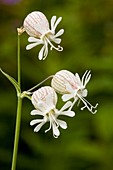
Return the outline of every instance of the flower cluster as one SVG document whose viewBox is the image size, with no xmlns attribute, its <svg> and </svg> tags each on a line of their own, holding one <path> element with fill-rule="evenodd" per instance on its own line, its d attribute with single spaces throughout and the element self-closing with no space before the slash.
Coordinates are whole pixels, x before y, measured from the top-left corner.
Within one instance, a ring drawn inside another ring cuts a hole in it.
<svg viewBox="0 0 113 170">
<path fill-rule="evenodd" d="M 52 78 L 51 82 L 51 86 L 48 86 L 42 87 L 37 90 L 33 92 L 31 99 L 33 106 L 34 104 L 35 110 L 31 111 L 31 115 L 38 115 L 38 118 L 31 121 L 29 125 L 37 125 L 34 129 L 35 132 L 38 132 L 45 123 L 48 122 L 50 123 L 49 128 L 44 132 L 48 132 L 51 128 L 53 132 L 53 136 L 57 138 L 60 134 L 59 127 L 66 129 L 67 125 L 65 121 L 61 120 L 58 118 L 60 115 L 64 115 L 72 117 L 76 114 L 72 110 L 72 109 L 76 102 L 80 103 L 81 100 L 84 105 L 81 109 L 82 111 L 85 107 L 86 108 L 93 114 L 94 114 L 98 111 L 96 109 L 98 105 L 98 103 L 94 106 L 87 101 L 86 99 L 88 92 L 86 88 L 87 85 L 91 77 L 91 72 L 87 70 L 84 74 L 81 80 L 78 73 L 74 74 L 67 70 L 61 70 L 56 73 Z M 59 45 L 61 42 L 61 38 L 58 37 L 64 33 L 64 29 L 61 29 L 56 33 L 55 34 L 56 28 L 62 19 L 62 17 L 56 18 L 56 16 L 52 16 L 50 26 L 48 21 L 46 17 L 43 13 L 38 11 L 34 11 L 27 15 L 27 16 L 24 20 L 23 27 L 20 29 L 18 29 L 19 34 L 23 33 L 25 31 L 30 36 L 28 40 L 31 44 L 27 45 L 25 49 L 29 50 L 36 46 L 41 44 L 43 45 L 40 51 L 38 56 L 39 60 L 43 60 L 47 57 L 48 53 L 48 45 L 50 45 L 50 50 L 54 49 L 58 51 L 62 51 L 64 49 Z M 57 109 L 57 99 L 58 101 L 57 93 L 61 93 L 63 102 L 66 102 L 61 109 Z M 58 44 L 58 48 L 54 46 L 55 43 Z M 28 91 L 25 95 L 29 95 Z M 73 98 L 73 101 L 69 101 L 72 100 Z"/>
<path fill-rule="evenodd" d="M 37 90 L 33 92 L 31 99 L 33 106 L 34 104 L 35 110 L 31 111 L 31 115 L 37 115 L 43 117 L 40 119 L 35 119 L 30 122 L 30 125 L 34 125 L 37 124 L 35 128 L 34 127 L 34 132 L 38 132 L 45 123 L 47 122 L 51 123 L 50 124 L 49 128 L 44 132 L 48 132 L 52 127 L 53 135 L 56 139 L 60 134 L 59 127 L 66 129 L 67 127 L 67 125 L 65 121 L 64 121 L 57 118 L 61 115 L 63 115 L 71 117 L 75 116 L 75 113 L 72 109 L 75 103 L 79 100 L 81 100 L 82 101 L 84 105 L 81 109 L 82 111 L 85 107 L 86 108 L 92 113 L 94 114 L 98 111 L 94 109 L 96 108 L 98 104 L 97 104 L 94 106 L 93 106 L 84 98 L 87 96 L 88 92 L 86 88 L 86 86 L 89 81 L 91 77 L 91 75 L 90 71 L 86 71 L 83 76 L 81 81 L 77 72 L 74 76 L 74 74 L 67 70 L 60 70 L 62 71 L 58 71 L 52 78 L 51 82 L 51 86 L 46 86 L 42 87 Z M 57 93 L 63 94 L 62 95 L 62 99 L 65 103 L 66 102 L 60 110 L 57 109 L 57 99 L 58 101 Z M 74 99 L 73 102 L 68 100 L 72 99 L 73 98 Z"/>
</svg>

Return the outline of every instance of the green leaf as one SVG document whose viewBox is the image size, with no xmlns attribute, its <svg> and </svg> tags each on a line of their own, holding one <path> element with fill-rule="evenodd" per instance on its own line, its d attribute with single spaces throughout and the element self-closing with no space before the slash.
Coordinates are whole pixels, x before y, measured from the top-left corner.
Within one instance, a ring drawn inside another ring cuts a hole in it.
<svg viewBox="0 0 113 170">
<path fill-rule="evenodd" d="M 21 92 L 20 88 L 17 81 L 12 77 L 6 73 L 0 68 L 1 73 L 6 77 L 7 77 L 7 78 L 14 86 L 16 88 L 17 94 Z"/>
</svg>

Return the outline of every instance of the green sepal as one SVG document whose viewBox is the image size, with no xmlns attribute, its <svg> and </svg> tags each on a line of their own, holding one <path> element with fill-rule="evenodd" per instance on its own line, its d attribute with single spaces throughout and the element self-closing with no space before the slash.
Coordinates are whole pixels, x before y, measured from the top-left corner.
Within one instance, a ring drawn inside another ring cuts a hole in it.
<svg viewBox="0 0 113 170">
<path fill-rule="evenodd" d="M 18 95 L 19 94 L 21 93 L 21 90 L 19 86 L 17 81 L 12 77 L 6 73 L 0 68 L 1 73 L 13 84 L 16 89 Z"/>
<path fill-rule="evenodd" d="M 29 96 L 33 93 L 26 91 L 25 91 L 21 93 L 21 98 L 24 98 L 25 97 L 29 99 L 30 100 L 31 100 L 31 96 Z"/>
</svg>

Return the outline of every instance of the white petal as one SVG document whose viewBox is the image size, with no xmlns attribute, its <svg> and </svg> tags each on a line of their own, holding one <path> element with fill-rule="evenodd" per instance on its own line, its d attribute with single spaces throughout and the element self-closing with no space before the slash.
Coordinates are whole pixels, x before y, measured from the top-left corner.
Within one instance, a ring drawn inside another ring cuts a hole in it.
<svg viewBox="0 0 113 170">
<path fill-rule="evenodd" d="M 85 89 L 85 87 L 89 81 L 91 77 L 90 71 L 91 73 L 91 71 L 86 70 L 82 78 L 82 84 L 84 87 Z"/>
<path fill-rule="evenodd" d="M 34 37 L 29 37 L 28 40 L 28 42 L 37 42 L 37 44 L 43 44 L 42 40 Z"/>
<path fill-rule="evenodd" d="M 64 94 L 62 97 L 62 99 L 64 102 L 69 100 L 74 97 L 74 94 Z"/>
<path fill-rule="evenodd" d="M 62 19 L 62 17 L 59 17 L 54 25 L 53 29 L 55 32 L 55 30 L 57 26 L 60 22 Z"/>
<path fill-rule="evenodd" d="M 87 89 L 86 89 L 82 91 L 82 96 L 85 97 L 86 97 L 88 93 Z"/>
<path fill-rule="evenodd" d="M 75 116 L 75 112 L 73 111 L 64 111 L 59 114 L 61 115 L 66 115 L 64 116 L 74 117 Z"/>
<path fill-rule="evenodd" d="M 83 85 L 82 84 L 82 83 L 78 74 L 77 72 L 75 75 L 75 77 L 76 81 L 79 86 Z"/>
<path fill-rule="evenodd" d="M 51 40 L 57 44 L 60 44 L 61 43 L 61 39 L 59 38 L 54 38 Z"/>
<path fill-rule="evenodd" d="M 67 127 L 67 123 L 64 121 L 57 119 L 57 121 L 59 125 L 62 129 L 66 129 Z"/>
<path fill-rule="evenodd" d="M 33 110 L 33 112 L 32 110 L 30 114 L 33 115 L 42 115 L 43 117 L 43 112 L 42 112 L 38 110 Z"/>
<path fill-rule="evenodd" d="M 89 81 L 91 77 L 90 71 L 89 71 L 86 76 L 85 78 L 84 87 L 86 86 Z"/>
<path fill-rule="evenodd" d="M 91 78 L 91 73 L 87 79 L 86 83 L 84 84 L 87 84 Z"/>
<path fill-rule="evenodd" d="M 89 70 L 86 70 L 82 77 L 82 86 L 84 84 L 84 80 L 86 75 L 88 71 Z"/>
<path fill-rule="evenodd" d="M 55 123 L 56 122 L 52 122 L 53 135 L 56 139 L 60 134 L 60 132 L 58 128 Z"/>
<path fill-rule="evenodd" d="M 43 61 L 44 59 L 45 61 L 46 56 L 47 58 L 48 52 L 48 42 L 46 40 L 44 46 L 45 46 L 44 53 Z"/>
<path fill-rule="evenodd" d="M 39 60 L 42 60 L 43 59 L 43 55 L 45 48 L 45 44 L 41 49 L 38 56 Z"/>
<path fill-rule="evenodd" d="M 69 101 L 68 102 L 64 104 L 64 106 L 60 109 L 60 113 L 61 112 L 68 108 L 73 104 L 71 103 L 73 102 Z"/>
<path fill-rule="evenodd" d="M 60 29 L 55 35 L 54 38 L 55 36 L 55 38 L 60 36 L 64 33 L 64 29 Z"/>
<path fill-rule="evenodd" d="M 42 122 L 34 128 L 34 132 L 38 132 L 45 123 L 46 122 Z"/>
<path fill-rule="evenodd" d="M 53 16 L 51 19 L 51 30 L 53 30 L 56 19 L 56 16 Z"/>
<path fill-rule="evenodd" d="M 29 50 L 33 48 L 38 45 L 37 41 L 36 43 L 33 43 L 26 46 L 26 50 Z"/>
<path fill-rule="evenodd" d="M 31 126 L 44 121 L 43 119 L 34 119 L 36 120 L 32 120 L 30 123 Z"/>
</svg>

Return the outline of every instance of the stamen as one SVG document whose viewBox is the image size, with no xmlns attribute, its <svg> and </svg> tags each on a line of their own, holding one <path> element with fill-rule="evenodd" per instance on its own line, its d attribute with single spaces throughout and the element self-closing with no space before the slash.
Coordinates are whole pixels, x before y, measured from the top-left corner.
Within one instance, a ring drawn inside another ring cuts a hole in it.
<svg viewBox="0 0 113 170">
<path fill-rule="evenodd" d="M 45 38 L 50 45 L 51 46 L 50 50 L 54 49 L 58 51 L 63 51 L 63 46 L 62 48 L 59 44 L 58 47 L 58 48 L 53 45 L 49 39 L 45 36 Z"/>
<path fill-rule="evenodd" d="M 57 127 L 59 127 L 59 125 L 54 116 L 53 115 L 52 113 L 51 116 L 52 118 L 56 124 Z"/>
<path fill-rule="evenodd" d="M 80 104 L 80 100 L 79 98 L 77 105 L 77 108 Z"/>
<path fill-rule="evenodd" d="M 53 120 L 55 122 L 57 127 L 59 127 L 59 125 L 54 116 L 52 115 L 54 114 L 49 113 L 49 117 L 50 125 L 48 129 L 44 131 L 46 132 L 45 133 L 49 131 L 51 128 Z"/>
<path fill-rule="evenodd" d="M 51 129 L 52 121 L 50 114 L 49 115 L 50 125 L 48 129 L 44 131 L 46 132 L 44 133 L 46 133 Z"/>
<path fill-rule="evenodd" d="M 86 99 L 82 97 L 78 94 L 77 93 L 78 96 L 84 104 L 86 106 L 84 106 L 80 109 L 83 110 L 86 108 L 93 114 L 94 114 L 98 111 L 96 110 L 93 111 L 93 109 L 97 108 L 98 104 L 98 103 L 94 106 L 89 103 Z"/>
<path fill-rule="evenodd" d="M 76 97 L 73 102 L 69 108 L 68 111 L 72 111 L 71 110 L 78 99 Z"/>
</svg>

